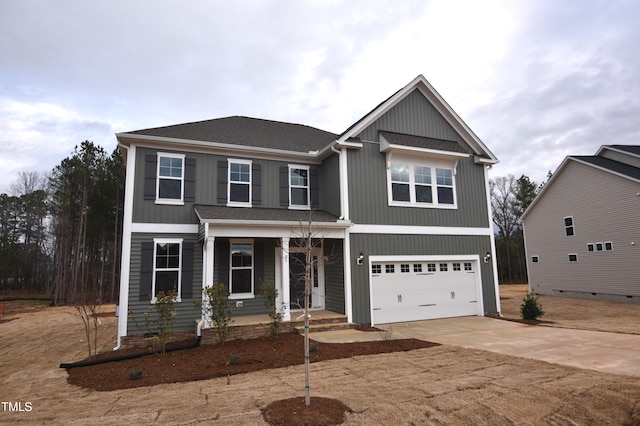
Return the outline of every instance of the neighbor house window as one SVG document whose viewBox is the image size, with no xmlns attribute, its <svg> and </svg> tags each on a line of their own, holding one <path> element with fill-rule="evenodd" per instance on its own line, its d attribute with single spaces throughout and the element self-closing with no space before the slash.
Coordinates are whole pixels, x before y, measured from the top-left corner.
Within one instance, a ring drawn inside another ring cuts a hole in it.
<svg viewBox="0 0 640 426">
<path fill-rule="evenodd" d="M 569 216 L 571 217 L 566 217 L 564 218 L 565 232 L 566 236 L 573 236 L 574 234 L 574 226 L 573 217 Z"/>
<path fill-rule="evenodd" d="M 181 259 L 182 247 L 182 239 L 154 239 L 154 263 L 153 280 L 152 284 L 153 288 L 154 301 L 160 291 L 166 293 L 175 291 L 180 298 L 181 284 L 181 269 L 182 263 Z"/>
<path fill-rule="evenodd" d="M 532 259 L 532 263 L 539 263 L 539 257 L 537 256 L 532 256 L 531 261 Z"/>
<path fill-rule="evenodd" d="M 305 166 L 289 166 L 289 186 L 290 194 L 289 199 L 291 208 L 296 208 L 309 209 L 309 200 L 310 196 L 309 191 L 309 167 Z"/>
<path fill-rule="evenodd" d="M 612 246 L 612 242 L 605 242 L 604 244 L 606 252 L 607 251 L 611 251 L 613 250 Z"/>
<path fill-rule="evenodd" d="M 253 245 L 253 240 L 231 240 L 230 269 L 230 275 L 229 292 L 231 297 L 253 297 Z"/>
<path fill-rule="evenodd" d="M 604 247 L 603 243 L 601 242 L 597 242 L 596 244 L 595 242 L 596 251 L 603 251 Z"/>
<path fill-rule="evenodd" d="M 157 172 L 156 203 L 174 204 L 183 202 L 184 160 L 184 155 L 164 153 L 158 153 Z"/>
<path fill-rule="evenodd" d="M 577 262 L 578 260 L 578 255 L 576 254 L 569 254 L 568 257 L 569 257 L 569 261 L 572 262 Z"/>
<path fill-rule="evenodd" d="M 235 206 L 251 206 L 251 161 L 230 159 L 229 158 L 228 163 L 228 205 Z"/>
<path fill-rule="evenodd" d="M 589 243 L 588 242 L 587 247 L 588 252 L 593 252 L 594 250 L 594 245 L 593 243 Z"/>
<path fill-rule="evenodd" d="M 452 208 L 456 206 L 455 193 L 455 180 L 453 166 L 449 166 L 447 161 L 417 161 L 412 159 L 402 160 L 391 160 L 388 172 L 388 184 L 389 204 L 399 206 L 430 207 Z"/>
</svg>

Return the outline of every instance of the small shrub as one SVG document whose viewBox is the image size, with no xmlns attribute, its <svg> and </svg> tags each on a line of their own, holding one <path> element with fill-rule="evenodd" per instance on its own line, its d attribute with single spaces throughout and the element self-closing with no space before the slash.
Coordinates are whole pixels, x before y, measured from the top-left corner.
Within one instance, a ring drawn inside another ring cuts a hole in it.
<svg viewBox="0 0 640 426">
<path fill-rule="evenodd" d="M 206 317 L 210 318 L 217 332 L 220 344 L 224 343 L 228 335 L 229 324 L 232 322 L 231 316 L 231 312 L 229 304 L 229 293 L 225 285 L 220 283 L 204 289 L 205 297 L 205 301 L 202 306 L 202 310 Z"/>
<path fill-rule="evenodd" d="M 129 311 L 128 314 L 133 320 L 137 328 L 142 328 L 146 331 L 143 337 L 152 339 L 152 346 L 154 351 L 164 354 L 167 343 L 171 335 L 171 330 L 176 320 L 175 301 L 178 295 L 175 290 L 166 292 L 162 291 L 158 292 L 155 302 L 149 307 L 148 311 L 143 313 L 143 326 L 138 322 L 133 311 Z"/>
<path fill-rule="evenodd" d="M 237 354 L 232 354 L 229 359 L 228 364 L 231 365 L 235 365 L 240 364 L 241 360 L 240 356 Z"/>
<path fill-rule="evenodd" d="M 538 300 L 538 296 L 534 296 L 532 293 L 528 293 L 523 299 L 520 309 L 521 315 L 523 319 L 528 320 L 534 320 L 544 315 L 544 312 Z"/>
<path fill-rule="evenodd" d="M 139 369 L 137 369 L 129 371 L 128 376 L 130 380 L 136 380 L 141 379 L 144 375 L 144 374 L 143 370 Z"/>
<path fill-rule="evenodd" d="M 277 308 L 277 302 L 278 292 L 274 283 L 263 283 L 260 289 L 260 293 L 264 298 L 264 302 L 270 318 L 270 324 L 267 330 L 267 334 L 272 337 L 277 337 L 279 333 L 280 325 L 282 321 L 282 313 Z"/>
</svg>

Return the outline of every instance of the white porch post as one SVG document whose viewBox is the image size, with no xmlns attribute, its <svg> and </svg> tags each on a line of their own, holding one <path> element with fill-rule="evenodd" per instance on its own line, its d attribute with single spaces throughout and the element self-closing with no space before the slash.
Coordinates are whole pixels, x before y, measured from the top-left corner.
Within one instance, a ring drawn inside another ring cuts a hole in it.
<svg viewBox="0 0 640 426">
<path fill-rule="evenodd" d="M 207 223 L 205 231 L 205 241 L 203 249 L 203 279 L 202 288 L 204 290 L 213 286 L 214 274 L 214 250 L 215 236 L 209 236 L 209 226 Z M 211 326 L 211 317 L 205 317 L 203 312 L 202 318 L 207 326 Z M 203 305 L 208 302 L 205 294 L 203 290 L 202 300 Z"/>
<path fill-rule="evenodd" d="M 290 321 L 291 317 L 290 310 L 290 285 L 289 262 L 289 247 L 290 239 L 286 237 L 281 237 L 281 244 L 282 251 L 281 260 L 281 283 L 282 287 L 280 293 L 282 294 L 283 304 L 283 321 Z"/>
</svg>

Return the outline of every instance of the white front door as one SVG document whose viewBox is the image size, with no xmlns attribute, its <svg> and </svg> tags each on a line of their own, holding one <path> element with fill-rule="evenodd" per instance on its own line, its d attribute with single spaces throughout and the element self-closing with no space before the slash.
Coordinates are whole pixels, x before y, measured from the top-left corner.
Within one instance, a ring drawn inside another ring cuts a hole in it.
<svg viewBox="0 0 640 426">
<path fill-rule="evenodd" d="M 289 256 L 289 268 L 290 298 L 289 305 L 291 310 L 300 310 L 304 309 L 304 298 L 306 267 L 306 248 L 290 247 Z M 325 309 L 324 260 L 323 262 L 322 250 L 319 246 L 311 250 L 311 265 L 312 267 L 310 277 L 311 283 L 310 307 L 313 309 Z"/>
</svg>

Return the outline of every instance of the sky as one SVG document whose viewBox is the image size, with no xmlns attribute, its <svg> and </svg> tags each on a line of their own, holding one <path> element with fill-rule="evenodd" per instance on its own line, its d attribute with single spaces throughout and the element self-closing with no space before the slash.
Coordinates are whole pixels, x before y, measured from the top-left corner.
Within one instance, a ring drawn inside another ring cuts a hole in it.
<svg viewBox="0 0 640 426">
<path fill-rule="evenodd" d="M 633 0 L 258 0 L 252 1 L 156 0 L 0 0 L 0 193 L 8 193 L 19 172 L 48 173 L 85 140 L 93 141 L 110 153 L 116 148 L 115 133 L 160 126 L 238 115 L 304 124 L 339 134 L 421 73 L 500 160 L 490 171 L 490 177 L 524 174 L 539 184 L 569 155 L 593 155 L 600 146 L 610 144 L 640 144 L 640 2 Z"/>
</svg>

